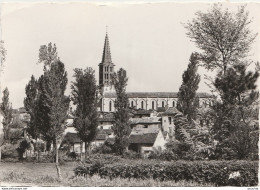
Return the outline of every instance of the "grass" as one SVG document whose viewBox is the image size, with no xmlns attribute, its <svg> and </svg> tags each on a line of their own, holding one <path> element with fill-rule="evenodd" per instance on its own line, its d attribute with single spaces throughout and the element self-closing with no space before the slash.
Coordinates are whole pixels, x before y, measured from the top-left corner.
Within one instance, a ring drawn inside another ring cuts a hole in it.
<svg viewBox="0 0 260 190">
<path fill-rule="evenodd" d="M 154 187 L 163 186 L 215 186 L 212 184 L 201 184 L 191 181 L 177 181 L 179 182 L 171 181 L 158 181 L 151 179 L 142 180 L 134 179 L 128 179 L 116 178 L 111 180 L 107 178 L 101 178 L 97 175 L 91 176 L 93 177 L 74 176 L 73 170 L 77 164 L 76 162 L 68 162 L 61 166 L 61 170 L 63 179 L 60 182 L 57 178 L 56 168 L 54 163 L 0 163 L 1 170 L 0 173 L 0 181 L 7 183 L 16 183 L 22 186 L 27 183 L 31 184 L 31 186 L 85 186 L 96 187 L 111 186 L 136 187 L 145 186 L 149 187 L 154 186 Z"/>
</svg>

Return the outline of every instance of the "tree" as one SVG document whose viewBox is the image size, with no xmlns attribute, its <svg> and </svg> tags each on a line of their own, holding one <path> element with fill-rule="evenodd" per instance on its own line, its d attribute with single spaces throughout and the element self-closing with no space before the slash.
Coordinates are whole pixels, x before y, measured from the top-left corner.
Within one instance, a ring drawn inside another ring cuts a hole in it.
<svg viewBox="0 0 260 190">
<path fill-rule="evenodd" d="M 208 12 L 204 13 L 200 12 L 200 11 L 196 13 L 196 18 L 186 24 L 185 27 L 188 31 L 187 36 L 191 38 L 191 40 L 195 42 L 196 46 L 202 50 L 200 57 L 204 67 L 212 70 L 216 68 L 221 70 L 224 74 L 228 67 L 234 64 L 245 62 L 245 58 L 247 57 L 250 50 L 251 45 L 254 41 L 256 36 L 249 28 L 251 21 L 249 18 L 249 13 L 245 10 L 245 6 L 240 7 L 236 14 L 228 12 L 229 9 L 223 10 L 221 4 L 215 4 Z"/>
<path fill-rule="evenodd" d="M 6 49 L 4 47 L 4 42 L 2 41 L 0 41 L 0 57 L 1 67 L 3 66 L 3 62 L 5 62 L 6 54 Z M 0 71 L 1 70 L 3 69 L 0 69 Z"/>
<path fill-rule="evenodd" d="M 75 106 L 76 104 L 75 117 L 73 122 L 81 141 L 85 143 L 85 159 L 86 159 L 88 152 L 89 147 L 90 149 L 90 143 L 95 139 L 97 131 L 98 121 L 97 105 L 96 94 L 97 89 L 95 77 L 95 72 L 92 68 L 88 68 L 84 70 L 76 68 L 74 71 L 75 82 L 73 82 L 71 87 L 72 91 L 72 99 Z"/>
<path fill-rule="evenodd" d="M 27 84 L 25 89 L 26 97 L 24 100 L 24 106 L 26 110 L 30 116 L 30 120 L 28 124 L 27 132 L 33 137 L 31 138 L 37 139 L 39 136 L 39 131 L 37 121 L 37 117 L 38 102 L 39 94 L 38 85 L 37 81 L 33 75 L 32 74 L 31 79 L 28 84 Z"/>
<path fill-rule="evenodd" d="M 197 54 L 193 53 L 192 53 L 190 57 L 190 62 L 188 66 L 188 69 L 183 73 L 182 77 L 183 81 L 181 87 L 179 88 L 177 106 L 178 110 L 182 112 L 183 114 L 187 116 L 187 117 L 190 123 L 192 119 L 195 120 L 196 118 L 197 113 L 197 109 L 199 105 L 199 100 L 197 96 L 196 97 L 196 92 L 198 89 L 200 80 L 200 76 L 197 73 L 198 63 Z"/>
<path fill-rule="evenodd" d="M 66 126 L 65 122 L 67 118 L 67 113 L 69 109 L 69 101 L 70 103 L 69 97 L 64 95 L 66 87 L 68 81 L 67 76 L 67 72 L 65 71 L 65 67 L 63 63 L 57 59 L 52 60 L 48 59 L 49 57 L 49 52 L 57 51 L 56 50 L 55 44 L 53 49 L 49 48 L 52 44 L 50 43 L 47 51 L 45 56 L 47 61 L 46 63 L 44 58 L 42 60 L 45 65 L 44 70 L 44 74 L 40 77 L 39 82 L 39 89 L 40 93 L 39 97 L 38 112 L 37 112 L 39 120 L 40 128 L 39 126 L 40 132 L 46 140 L 51 139 L 55 148 L 56 166 L 59 179 L 61 179 L 59 164 L 58 153 L 58 144 L 62 136 Z"/>
<path fill-rule="evenodd" d="M 8 88 L 5 88 L 3 92 L 2 102 L 0 106 L 1 115 L 3 115 L 3 121 L 2 119 L 3 129 L 3 134 L 0 134 L 0 162 L 1 160 L 1 146 L 6 142 L 4 141 L 8 140 L 8 136 L 9 126 L 12 120 L 12 106 L 10 102 L 9 101 L 9 92 Z"/>
<path fill-rule="evenodd" d="M 241 159 L 246 158 L 252 150 L 249 146 L 254 146 L 251 142 L 251 133 L 254 133 L 255 129 L 253 127 L 250 123 L 254 118 L 254 108 L 258 106 L 258 102 L 259 92 L 255 89 L 257 88 L 256 83 L 259 76 L 259 72 L 246 71 L 246 66 L 243 64 L 239 65 L 235 65 L 232 67 L 228 68 L 225 74 L 219 73 L 214 81 L 214 85 L 220 96 L 220 100 L 216 100 L 213 106 L 215 122 L 212 129 L 214 134 L 214 138 L 219 141 L 219 156 L 224 155 L 233 152 L 233 155 L 228 156 L 235 157 Z"/>
<path fill-rule="evenodd" d="M 125 69 L 120 68 L 118 72 L 113 75 L 113 78 L 112 82 L 115 88 L 116 94 L 116 99 L 114 104 L 116 109 L 115 114 L 115 122 L 112 128 L 114 132 L 115 136 L 115 144 L 114 142 L 115 149 L 119 154 L 123 154 L 123 153 L 128 145 L 128 137 L 131 131 L 129 123 L 129 105 L 128 98 L 126 92 L 126 88 L 128 79 L 126 73 Z"/>
<path fill-rule="evenodd" d="M 3 92 L 2 103 L 0 106 L 1 111 L 3 115 L 3 122 L 2 120 L 4 135 L 4 139 L 7 140 L 8 138 L 8 130 L 9 126 L 12 121 L 12 106 L 10 102 L 9 101 L 9 92 L 8 88 L 5 88 Z"/>
<path fill-rule="evenodd" d="M 4 47 L 4 42 L 2 41 L 0 41 L 0 79 L 1 77 L 1 72 L 3 69 L 3 62 L 5 62 L 6 56 L 6 49 Z M 1 161 L 1 147 L 4 142 L 4 128 L 2 128 L 2 123 L 0 122 L 0 163 Z M 0 111 L 0 120 L 1 122 L 2 120 L 2 114 Z M 0 84 L 0 93 L 1 91 L 1 82 Z"/>
</svg>

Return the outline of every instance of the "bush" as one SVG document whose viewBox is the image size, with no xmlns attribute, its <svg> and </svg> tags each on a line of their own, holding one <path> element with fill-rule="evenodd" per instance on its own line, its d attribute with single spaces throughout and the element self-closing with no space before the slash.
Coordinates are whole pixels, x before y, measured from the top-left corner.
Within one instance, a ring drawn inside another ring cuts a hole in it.
<svg viewBox="0 0 260 190">
<path fill-rule="evenodd" d="M 106 154 L 110 154 L 114 152 L 113 151 L 111 145 L 110 145 L 106 143 L 105 143 L 101 145 L 96 147 L 92 150 L 92 153 Z"/>
<path fill-rule="evenodd" d="M 18 152 L 19 159 L 23 159 L 23 154 L 24 154 L 26 150 L 30 148 L 30 142 L 26 141 L 28 140 L 25 140 L 21 141 L 18 148 L 16 149 Z"/>
<path fill-rule="evenodd" d="M 128 150 L 129 151 L 125 151 L 123 154 L 123 158 L 130 159 L 137 159 L 141 158 L 141 155 L 138 153 L 134 151 Z"/>
<path fill-rule="evenodd" d="M 18 157 L 18 153 L 16 149 L 17 149 L 18 145 L 12 144 L 6 143 L 8 144 L 4 144 L 1 148 L 2 158 L 4 159 L 8 158 L 6 159 L 17 159 Z"/>
<path fill-rule="evenodd" d="M 167 150 L 160 152 L 152 152 L 148 157 L 148 159 L 156 159 L 168 161 L 174 160 L 178 160 L 178 156 L 172 152 Z"/>
<path fill-rule="evenodd" d="M 119 177 L 124 178 L 149 179 L 150 178 L 163 181 L 173 180 L 177 182 L 183 180 L 190 181 L 194 181 L 200 183 L 200 184 L 211 183 L 215 184 L 217 186 L 258 186 L 258 162 L 250 161 L 192 161 L 194 162 L 186 161 L 176 161 L 174 162 L 167 162 L 155 164 L 140 164 L 132 163 L 128 164 L 116 163 L 100 167 L 95 167 L 91 164 L 78 166 L 74 171 L 76 175 L 91 175 L 98 174 L 102 177 L 108 177 L 111 179 Z"/>
<path fill-rule="evenodd" d="M 92 154 L 88 156 L 87 155 L 86 162 L 88 164 L 92 164 L 101 163 L 103 165 L 108 164 L 112 164 L 119 161 L 121 158 L 121 157 L 113 155 L 107 154 Z"/>
</svg>

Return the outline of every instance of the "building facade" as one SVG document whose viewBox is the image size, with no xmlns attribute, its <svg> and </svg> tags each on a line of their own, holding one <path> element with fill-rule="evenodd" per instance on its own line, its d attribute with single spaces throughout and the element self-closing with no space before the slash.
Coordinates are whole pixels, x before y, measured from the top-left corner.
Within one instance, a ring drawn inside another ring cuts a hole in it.
<svg viewBox="0 0 260 190">
<path fill-rule="evenodd" d="M 103 52 L 102 61 L 99 65 L 99 79 L 100 93 L 101 97 L 99 103 L 100 111 L 105 112 L 114 112 L 115 110 L 114 104 L 116 97 L 115 89 L 112 84 L 112 76 L 114 72 L 114 64 L 112 61 L 109 41 L 108 34 L 106 34 L 105 39 Z M 157 110 L 158 108 L 169 107 L 177 107 L 177 92 L 127 92 L 129 100 L 129 106 L 134 109 L 153 110 Z M 199 97 L 200 105 L 208 104 L 207 103 L 209 96 L 207 93 L 196 93 Z"/>
</svg>

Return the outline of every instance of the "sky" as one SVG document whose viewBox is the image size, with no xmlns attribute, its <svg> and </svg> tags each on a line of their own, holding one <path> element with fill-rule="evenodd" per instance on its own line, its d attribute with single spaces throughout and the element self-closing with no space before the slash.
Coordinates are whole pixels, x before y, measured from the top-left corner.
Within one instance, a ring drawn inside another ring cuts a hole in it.
<svg viewBox="0 0 260 190">
<path fill-rule="evenodd" d="M 4 70 L 1 74 L 2 87 L 7 86 L 10 92 L 10 100 L 15 108 L 22 107 L 25 96 L 25 86 L 29 82 L 31 75 L 38 77 L 43 73 L 43 64 L 37 64 L 40 45 L 46 45 L 51 42 L 56 44 L 59 58 L 65 65 L 68 75 L 69 82 L 66 93 L 69 95 L 71 91 L 70 86 L 73 80 L 73 69 L 91 67 L 95 69 L 98 84 L 98 65 L 101 61 L 107 25 L 112 59 L 116 70 L 122 67 L 127 70 L 128 80 L 127 91 L 136 92 L 164 92 L 177 92 L 182 82 L 182 74 L 187 67 L 191 53 L 198 50 L 186 35 L 185 23 L 192 19 L 197 11 L 207 11 L 213 3 L 175 3 L 171 2 L 159 3 L 136 3 L 126 4 L 117 2 L 113 3 L 89 3 L 85 2 L 71 3 L 66 2 L 60 3 L 49 3 L 45 2 L 27 3 L 1 3 L 1 38 L 5 43 L 7 54 Z M 260 4 L 248 3 L 247 8 L 252 18 L 251 30 L 255 32 L 260 31 Z M 198 72 L 202 76 L 198 92 L 209 92 L 209 88 L 205 83 L 204 75 L 215 76 L 201 67 Z M 258 34 L 251 52 L 253 61 L 260 61 L 260 38 Z M 228 8 L 232 11 L 236 11 L 240 3 L 224 3 L 223 6 Z"/>
</svg>

